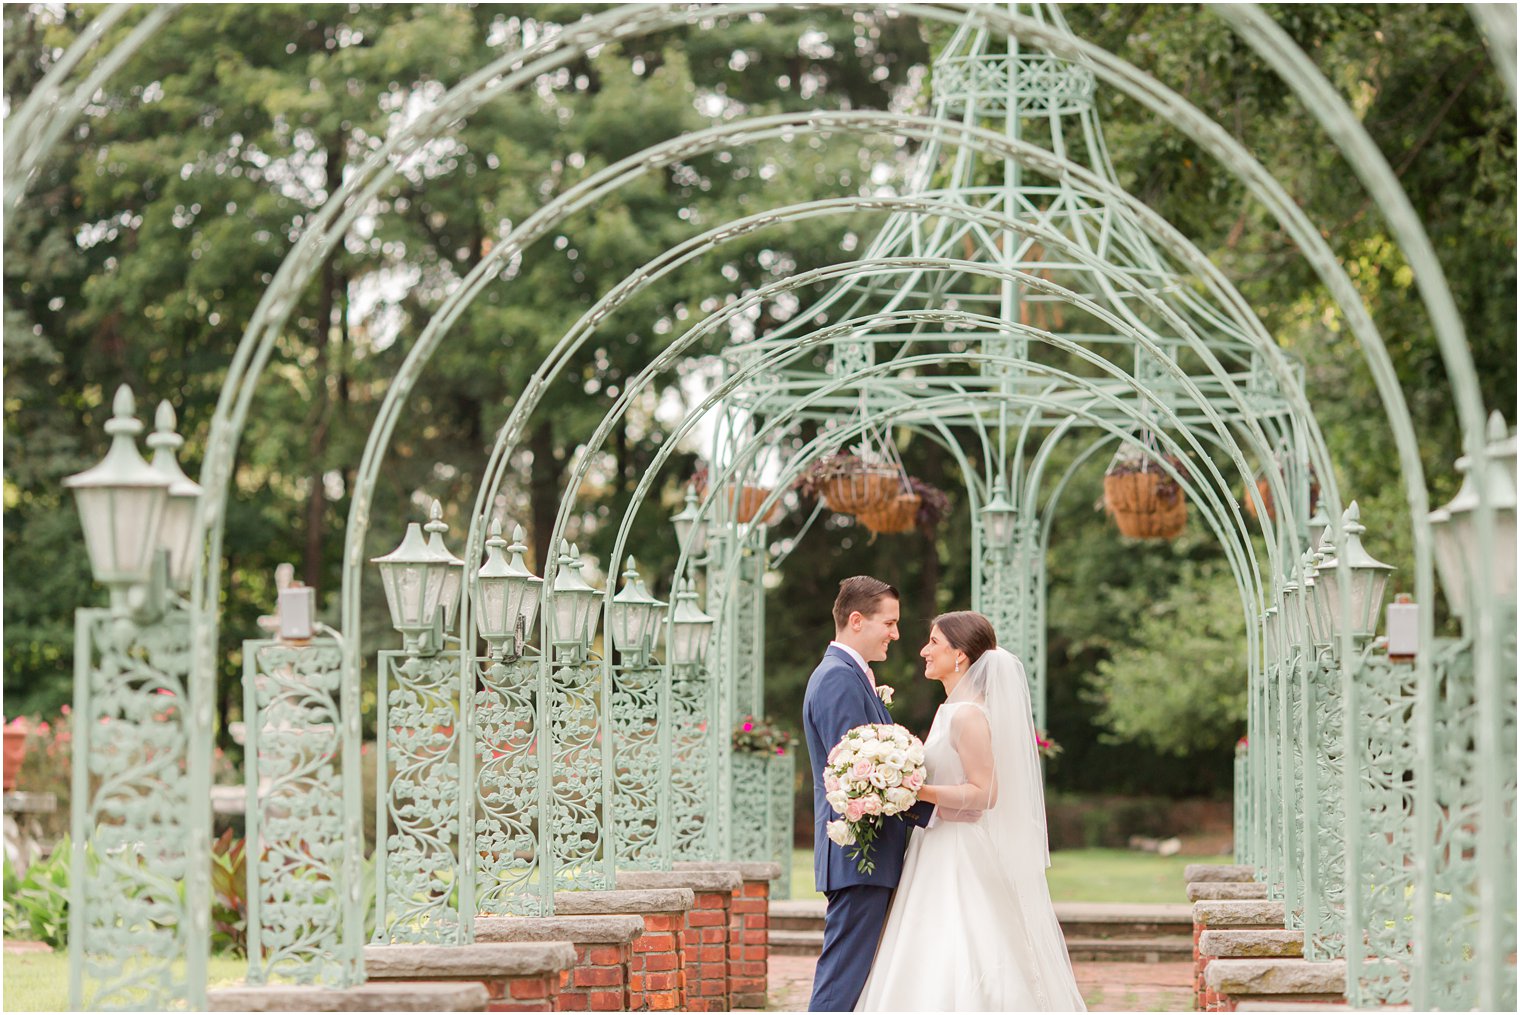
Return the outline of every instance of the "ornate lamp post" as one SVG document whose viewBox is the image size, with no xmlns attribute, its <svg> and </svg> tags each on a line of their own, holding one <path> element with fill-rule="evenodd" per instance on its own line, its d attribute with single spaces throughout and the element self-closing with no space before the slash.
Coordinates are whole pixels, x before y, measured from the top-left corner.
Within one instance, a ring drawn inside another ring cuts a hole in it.
<svg viewBox="0 0 1520 1015">
<path fill-rule="evenodd" d="M 596 624 L 596 601 L 600 593 L 580 576 L 580 571 L 583 566 L 577 546 L 561 541 L 561 550 L 558 560 L 559 567 L 553 587 L 553 611 L 550 640 L 553 646 L 571 659 L 578 661 L 588 656 Z"/>
<path fill-rule="evenodd" d="M 430 510 L 430 519 L 424 528 L 429 534 L 428 547 L 437 555 L 446 559 L 448 563 L 441 598 L 441 608 L 440 646 L 442 632 L 452 627 L 454 614 L 458 604 L 461 592 L 464 562 L 449 551 L 443 541 L 443 534 L 447 532 L 449 527 L 442 519 L 441 503 L 435 499 Z"/>
<path fill-rule="evenodd" d="M 454 558 L 445 551 L 440 553 L 424 538 L 420 524 L 411 522 L 401 543 L 392 553 L 370 560 L 379 567 L 393 626 L 404 637 L 404 651 L 422 656 L 436 654 L 442 646 L 434 643 L 431 635 L 440 622 L 440 615 Z"/>
<path fill-rule="evenodd" d="M 670 664 L 677 666 L 700 666 L 704 664 L 714 625 L 714 618 L 705 613 L 696 604 L 697 595 L 693 583 L 688 579 L 677 594 L 675 607 L 671 616 L 671 633 L 669 641 Z"/>
<path fill-rule="evenodd" d="M 492 658 L 513 658 L 521 655 L 537 614 L 543 579 L 533 574 L 522 559 L 526 548 L 522 526 L 515 526 L 511 546 L 501 535 L 502 526 L 499 519 L 492 522 L 486 544 L 487 558 L 477 575 L 479 605 L 476 611 L 477 629 L 489 646 Z M 503 549 L 512 555 L 510 561 L 503 556 Z"/>
<path fill-rule="evenodd" d="M 1015 532 L 1016 511 L 1005 495 L 1006 483 L 1000 478 L 995 485 L 992 497 L 981 510 L 983 528 L 989 545 L 1006 549 L 1012 542 Z"/>
<path fill-rule="evenodd" d="M 1486 550 L 1477 545 L 1475 514 L 1479 501 L 1479 492 L 1471 471 L 1471 459 L 1465 455 L 1454 464 L 1464 477 L 1461 487 L 1453 500 L 1428 516 L 1433 527 L 1435 559 L 1440 580 L 1454 614 L 1466 618 L 1469 609 L 1470 573 L 1477 553 L 1486 553 L 1492 561 L 1493 595 L 1502 600 L 1514 599 L 1516 586 L 1516 484 L 1515 469 L 1516 439 L 1506 435 L 1502 417 L 1495 412 L 1489 422 L 1489 442 L 1484 452 L 1488 460 L 1484 482 L 1487 488 L 1487 499 L 1494 512 L 1494 545 Z"/>
<path fill-rule="evenodd" d="M 636 568 L 634 560 L 630 556 L 624 576 L 624 588 L 613 599 L 610 615 L 609 632 L 614 648 L 622 654 L 629 665 L 638 666 L 646 665 L 652 656 L 659 626 L 658 619 L 666 604 L 652 596 L 647 589 Z"/>
<path fill-rule="evenodd" d="M 1370 639 L 1376 632 L 1382 597 L 1388 579 L 1394 568 L 1373 558 L 1362 546 L 1361 535 L 1367 530 L 1359 521 L 1359 506 L 1353 501 L 1343 514 L 1343 546 L 1332 559 L 1326 561 L 1318 567 L 1317 589 L 1321 612 L 1333 640 L 1341 635 L 1343 623 L 1349 624 L 1352 637 L 1360 642 Z M 1340 610 L 1340 590 L 1343 582 L 1350 588 L 1351 613 L 1343 618 Z"/>
<path fill-rule="evenodd" d="M 64 479 L 63 485 L 74 491 L 94 578 L 109 589 L 114 614 L 137 613 L 143 621 L 162 611 L 162 602 L 155 603 L 141 590 L 155 579 L 160 547 L 160 534 L 174 479 L 142 458 L 133 439 L 143 428 L 134 415 L 135 403 L 129 387 L 119 386 L 113 402 L 113 417 L 104 426 L 113 441 L 104 459 L 92 468 Z"/>
<path fill-rule="evenodd" d="M 708 521 L 700 512 L 694 487 L 688 484 L 683 509 L 671 517 L 671 521 L 676 531 L 678 546 L 685 550 L 689 559 L 695 560 L 701 558 L 706 551 L 708 531 Z"/>
<path fill-rule="evenodd" d="M 167 568 L 170 585 L 176 592 L 188 589 L 192 572 L 195 534 L 195 516 L 202 488 L 185 474 L 175 455 L 185 440 L 175 431 L 176 418 L 172 405 L 166 400 L 159 403 L 155 419 L 155 431 L 146 438 L 147 445 L 155 451 L 151 466 L 170 480 L 168 498 L 158 536 L 158 547 L 168 554 Z"/>
<path fill-rule="evenodd" d="M 1307 523 L 1310 551 L 1319 546 L 1329 527 L 1329 519 L 1324 510 L 1323 504 L 1317 504 Z"/>
<path fill-rule="evenodd" d="M 188 669 L 189 615 L 167 595 L 173 567 L 177 586 L 187 582 L 199 488 L 180 471 L 172 453 L 180 444 L 171 410 L 161 405 L 154 437 L 155 465 L 143 460 L 134 439 L 142 430 L 130 389 L 123 384 L 114 395 L 112 418 L 104 425 L 112 443 L 100 463 L 63 481 L 74 494 L 94 578 L 109 589 L 110 607 L 77 610 L 72 811 L 74 879 L 70 889 L 70 1007 L 91 1007 L 200 1008 L 205 1004 L 207 950 L 193 914 L 205 914 L 211 895 L 208 876 L 210 728 L 191 720 L 212 694 L 205 678 L 194 679 Z M 137 901 L 158 889 L 163 870 L 184 871 L 184 893 L 161 899 L 160 911 L 149 915 Z M 87 856 L 112 857 L 127 849 L 140 864 L 88 863 Z M 123 799 L 149 803 L 122 808 Z"/>
</svg>

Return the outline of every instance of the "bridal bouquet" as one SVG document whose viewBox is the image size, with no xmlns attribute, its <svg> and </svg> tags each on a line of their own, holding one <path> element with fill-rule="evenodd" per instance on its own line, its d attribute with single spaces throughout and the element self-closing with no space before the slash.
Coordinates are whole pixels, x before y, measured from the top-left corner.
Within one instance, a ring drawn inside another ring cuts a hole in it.
<svg viewBox="0 0 1520 1015">
<path fill-rule="evenodd" d="M 870 857 L 871 846 L 885 818 L 904 812 L 917 802 L 917 794 L 925 779 L 923 743 L 900 725 L 868 724 L 850 729 L 828 755 L 824 776 L 827 802 L 843 817 L 828 823 L 825 830 L 832 841 L 841 846 L 856 846 L 857 870 L 870 874 L 875 866 Z"/>
</svg>

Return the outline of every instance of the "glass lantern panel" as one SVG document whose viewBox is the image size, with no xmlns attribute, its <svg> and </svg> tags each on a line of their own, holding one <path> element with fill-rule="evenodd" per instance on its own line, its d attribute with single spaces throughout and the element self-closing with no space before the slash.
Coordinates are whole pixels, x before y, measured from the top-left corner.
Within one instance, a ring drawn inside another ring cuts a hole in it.
<svg viewBox="0 0 1520 1015">
<path fill-rule="evenodd" d="M 478 605 L 476 617 L 478 630 L 482 638 L 489 640 L 504 637 L 511 633 L 508 629 L 508 618 L 513 616 L 509 609 L 506 582 L 499 579 L 483 580 L 478 583 Z"/>
</svg>

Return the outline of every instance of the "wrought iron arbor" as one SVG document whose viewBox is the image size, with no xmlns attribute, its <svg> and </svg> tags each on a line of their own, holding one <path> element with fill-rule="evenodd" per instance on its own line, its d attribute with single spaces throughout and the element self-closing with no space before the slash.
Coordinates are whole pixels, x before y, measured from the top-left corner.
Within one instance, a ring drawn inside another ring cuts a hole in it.
<svg viewBox="0 0 1520 1015">
<path fill-rule="evenodd" d="M 1304 99 L 1387 217 L 1419 278 L 1466 436 L 1468 489 L 1432 514 L 1412 424 L 1379 333 L 1313 224 L 1250 152 L 1176 93 L 1073 33 L 1052 7 L 908 4 L 891 13 L 956 25 L 936 64 L 931 113 L 819 112 L 744 120 L 664 140 L 576 185 L 506 233 L 425 327 L 393 382 L 364 452 L 348 524 L 338 631 L 297 626 L 247 646 L 250 824 L 275 849 L 295 836 L 321 846 L 260 873 L 261 929 L 279 926 L 253 960 L 253 973 L 348 982 L 362 976 L 358 782 L 361 582 L 375 483 L 409 394 L 462 308 L 491 286 L 512 293 L 512 264 L 569 215 L 690 155 L 811 131 L 833 138 L 888 133 L 919 145 L 919 171 L 901 197 L 836 199 L 768 209 L 694 235 L 606 290 L 533 373 L 494 444 L 457 558 L 437 518 L 378 563 L 396 569 L 392 611 L 405 646 L 380 652 L 381 801 L 377 939 L 468 942 L 476 913 L 550 913 L 555 890 L 611 888 L 615 869 L 769 854 L 786 765 L 757 781 L 723 739 L 735 716 L 755 709 L 763 684 L 764 572 L 777 566 L 764 521 L 792 477 L 872 427 L 902 427 L 941 445 L 971 480 L 976 602 L 1027 664 L 1043 711 L 1044 555 L 1061 496 L 1075 470 L 1048 475 L 1055 447 L 1083 441 L 1077 463 L 1129 442 L 1178 484 L 1228 557 L 1249 625 L 1250 746 L 1238 770 L 1238 847 L 1306 935 L 1309 958 L 1345 957 L 1352 1002 L 1409 1001 L 1421 1007 L 1513 1006 L 1515 933 L 1514 574 L 1490 551 L 1515 537 L 1514 439 L 1485 416 L 1460 320 L 1420 222 L 1350 109 L 1291 40 L 1252 5 L 1216 11 Z M 224 513 L 230 470 L 255 388 L 294 297 L 408 155 L 470 113 L 611 40 L 774 4 L 628 6 L 600 13 L 478 70 L 358 166 L 305 230 L 249 322 L 223 390 L 201 472 L 193 552 L 180 554 L 189 601 L 145 612 L 129 603 L 148 571 L 118 577 L 115 609 L 80 612 L 78 715 L 109 708 L 133 799 L 185 800 L 182 810 L 121 804 L 83 765 L 76 770 L 76 871 L 88 855 L 106 858 L 76 889 L 73 942 L 75 1003 L 204 1002 L 209 811 L 194 805 L 206 780 Z M 1413 614 L 1413 654 L 1377 647 L 1381 586 L 1351 499 L 1340 491 L 1299 370 L 1206 256 L 1117 184 L 1092 104 L 1097 87 L 1117 88 L 1174 125 L 1243 180 L 1318 271 L 1364 351 L 1398 445 L 1415 549 L 1415 601 L 1433 602 L 1435 565 L 1464 622 L 1460 641 L 1436 642 L 1428 608 Z M 637 398 L 692 353 L 723 346 L 723 381 L 672 433 L 619 521 L 605 590 L 588 585 L 570 545 L 533 577 L 514 559 L 490 512 L 513 452 L 566 359 L 646 285 L 684 263 L 757 230 L 863 211 L 880 215 L 880 230 L 859 258 L 770 284 L 695 322 L 611 402 L 570 473 L 549 545 L 561 545 L 591 458 Z M 662 650 L 629 610 L 654 609 L 627 557 L 629 534 L 677 443 L 709 411 L 725 413 L 728 439 L 705 500 L 687 518 Z M 13 206 L 57 132 L 172 9 L 156 8 L 59 103 L 73 70 L 123 14 L 111 9 L 7 124 L 7 203 Z M 162 892 L 124 842 L 168 843 L 182 850 L 154 861 L 155 877 L 184 877 L 187 898 L 174 940 L 142 939 L 149 978 L 100 963 Z M 787 325 L 738 345 L 722 341 L 734 319 L 769 300 L 811 298 Z M 1231 491 L 1244 479 L 1267 538 L 1259 556 Z M 757 479 L 765 462 L 769 492 L 745 521 L 729 492 Z M 1311 536 L 1310 473 L 1323 480 L 1324 538 Z M 168 719 L 144 711 L 145 695 L 166 686 L 176 697 Z M 495 579 L 518 591 L 517 608 L 496 614 Z M 324 790 L 303 817 L 289 795 L 301 786 Z M 1514 82 L 1513 36 L 1494 53 L 1507 82 Z M 1253 483 L 1260 474 L 1278 511 L 1272 519 Z M 171 975 L 167 960 L 181 947 L 190 962 Z"/>
</svg>

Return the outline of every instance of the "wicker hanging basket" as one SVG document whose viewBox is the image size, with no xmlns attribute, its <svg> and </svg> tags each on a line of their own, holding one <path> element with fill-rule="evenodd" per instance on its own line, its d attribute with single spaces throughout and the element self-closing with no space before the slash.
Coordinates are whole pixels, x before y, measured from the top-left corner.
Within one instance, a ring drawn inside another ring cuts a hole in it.
<svg viewBox="0 0 1520 1015">
<path fill-rule="evenodd" d="M 922 498 L 918 493 L 899 492 L 894 498 L 857 515 L 857 520 L 871 531 L 878 534 L 897 534 L 912 531 L 916 525 Z"/>
<path fill-rule="evenodd" d="M 1259 474 L 1255 480 L 1255 484 L 1264 504 L 1267 520 L 1276 521 L 1275 506 L 1269 481 L 1265 474 Z M 1312 515 L 1318 503 L 1319 487 L 1317 480 L 1311 471 L 1310 476 L 1310 498 L 1309 510 Z M 1243 498 L 1243 507 L 1246 514 L 1253 520 L 1258 520 L 1257 508 L 1246 487 Z"/>
<path fill-rule="evenodd" d="M 1186 498 L 1175 480 L 1143 456 L 1127 455 L 1120 451 L 1104 476 L 1104 508 L 1112 516 L 1121 534 L 1129 538 L 1170 540 L 1178 537 L 1185 528 L 1187 517 Z M 1172 456 L 1165 456 L 1172 467 L 1180 472 L 1184 467 L 1180 460 Z"/>
<path fill-rule="evenodd" d="M 744 485 L 737 490 L 737 494 L 730 488 L 729 502 L 733 509 L 734 517 L 739 524 L 746 524 L 754 521 L 763 503 L 773 492 L 771 488 L 756 486 Z M 767 525 L 779 520 L 782 512 L 779 499 L 766 520 Z"/>
<path fill-rule="evenodd" d="M 819 490 L 828 509 L 837 513 L 859 516 L 877 509 L 889 503 L 901 490 L 901 481 L 895 470 L 889 467 L 861 463 L 859 468 L 825 479 L 819 485 Z"/>
</svg>

